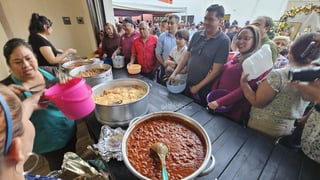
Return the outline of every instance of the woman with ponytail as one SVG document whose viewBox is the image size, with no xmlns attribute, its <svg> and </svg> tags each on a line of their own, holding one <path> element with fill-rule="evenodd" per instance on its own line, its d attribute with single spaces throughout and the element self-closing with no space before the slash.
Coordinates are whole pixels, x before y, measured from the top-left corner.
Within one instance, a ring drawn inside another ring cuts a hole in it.
<svg viewBox="0 0 320 180">
<path fill-rule="evenodd" d="M 40 15 L 36 13 L 33 13 L 30 21 L 29 30 L 29 37 L 28 41 L 31 46 L 32 46 L 33 50 L 36 55 L 38 60 L 39 66 L 55 66 L 60 63 L 62 63 L 69 54 L 76 54 L 77 52 L 74 48 L 70 48 L 65 51 L 61 50 L 55 48 L 49 40 L 48 38 L 52 33 L 53 32 L 52 25 L 52 21 L 46 17 Z"/>
</svg>

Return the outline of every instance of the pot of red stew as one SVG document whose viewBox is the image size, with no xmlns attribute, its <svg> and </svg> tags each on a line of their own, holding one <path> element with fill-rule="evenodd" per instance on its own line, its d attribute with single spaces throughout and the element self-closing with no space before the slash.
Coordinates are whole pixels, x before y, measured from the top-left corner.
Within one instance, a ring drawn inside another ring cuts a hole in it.
<svg viewBox="0 0 320 180">
<path fill-rule="evenodd" d="M 209 173 L 213 170 L 215 163 L 214 157 L 211 153 L 211 144 L 210 139 L 204 128 L 197 122 L 193 119 L 185 115 L 174 112 L 158 112 L 148 114 L 140 118 L 138 117 L 131 121 L 122 141 L 122 151 L 124 158 L 124 163 L 135 176 L 141 179 L 161 180 L 161 163 L 156 153 L 153 152 L 150 148 L 153 143 L 158 142 L 164 143 L 168 148 L 168 152 L 166 158 L 166 164 L 169 180 L 193 179 L 197 177 L 205 175 Z"/>
</svg>

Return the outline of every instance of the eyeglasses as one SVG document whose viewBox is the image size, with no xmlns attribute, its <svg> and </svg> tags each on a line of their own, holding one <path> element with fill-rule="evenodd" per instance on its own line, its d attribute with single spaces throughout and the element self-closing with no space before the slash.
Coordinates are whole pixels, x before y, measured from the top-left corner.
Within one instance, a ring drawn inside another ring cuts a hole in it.
<svg viewBox="0 0 320 180">
<path fill-rule="evenodd" d="M 249 36 L 239 37 L 239 36 L 235 39 L 238 41 L 242 40 L 247 41 L 251 40 L 253 37 L 254 36 Z"/>
<path fill-rule="evenodd" d="M 204 20 L 205 21 L 206 21 L 210 23 L 211 23 L 215 22 L 219 20 L 218 18 L 206 17 L 205 15 Z"/>
<path fill-rule="evenodd" d="M 4 155 L 7 155 L 8 153 L 8 151 L 12 141 L 12 121 L 9 108 L 3 96 L 0 93 L 0 104 L 2 107 L 5 115 L 6 125 L 6 139 L 5 144 Z"/>
</svg>

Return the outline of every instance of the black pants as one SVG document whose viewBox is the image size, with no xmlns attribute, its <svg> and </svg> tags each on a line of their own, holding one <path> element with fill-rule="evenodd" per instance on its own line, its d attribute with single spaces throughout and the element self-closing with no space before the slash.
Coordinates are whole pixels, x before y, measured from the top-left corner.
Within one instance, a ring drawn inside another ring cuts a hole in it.
<svg viewBox="0 0 320 180">
<path fill-rule="evenodd" d="M 46 159 L 48 161 L 49 167 L 51 171 L 56 170 L 60 170 L 63 162 L 64 154 L 67 152 L 76 152 L 76 145 L 77 139 L 76 134 L 68 143 L 64 148 L 54 151 L 42 154 Z"/>
<path fill-rule="evenodd" d="M 160 66 L 157 72 L 157 82 L 162 85 L 165 86 L 166 86 L 166 81 L 164 79 L 165 74 L 165 70 L 164 66 L 160 65 Z"/>
<path fill-rule="evenodd" d="M 141 73 L 141 75 L 150 79 L 150 80 L 154 80 L 155 78 L 155 76 L 156 72 L 154 71 L 147 73 Z"/>
<path fill-rule="evenodd" d="M 199 97 L 199 99 L 196 99 L 194 95 L 192 94 L 190 90 L 190 86 L 188 84 L 186 88 L 183 93 L 183 94 L 195 100 L 195 102 L 199 104 L 204 107 L 207 107 L 207 103 L 206 99 L 207 95 L 211 90 L 211 86 L 209 85 L 210 86 L 205 86 L 201 89 L 200 89 L 198 93 Z"/>
</svg>

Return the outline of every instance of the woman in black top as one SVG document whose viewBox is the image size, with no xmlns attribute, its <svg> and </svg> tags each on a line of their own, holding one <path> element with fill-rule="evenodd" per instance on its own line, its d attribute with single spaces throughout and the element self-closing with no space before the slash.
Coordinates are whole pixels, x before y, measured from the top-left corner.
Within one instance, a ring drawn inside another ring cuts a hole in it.
<svg viewBox="0 0 320 180">
<path fill-rule="evenodd" d="M 34 52 L 36 55 L 38 60 L 39 66 L 54 66 L 61 62 L 65 59 L 68 54 L 74 54 L 78 52 L 74 49 L 70 48 L 65 51 L 60 50 L 55 48 L 48 39 L 48 36 L 51 35 L 52 31 L 53 31 L 52 26 L 52 22 L 48 18 L 44 16 L 40 16 L 39 14 L 35 13 L 33 13 L 31 19 L 29 27 L 30 36 L 29 34 L 29 40 L 28 40 L 32 47 Z"/>
</svg>

